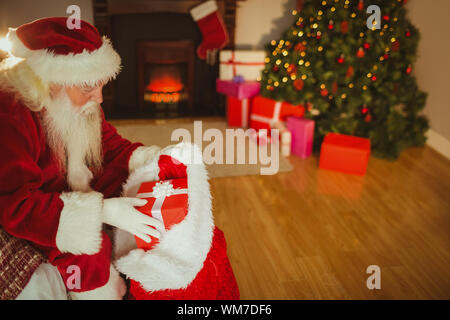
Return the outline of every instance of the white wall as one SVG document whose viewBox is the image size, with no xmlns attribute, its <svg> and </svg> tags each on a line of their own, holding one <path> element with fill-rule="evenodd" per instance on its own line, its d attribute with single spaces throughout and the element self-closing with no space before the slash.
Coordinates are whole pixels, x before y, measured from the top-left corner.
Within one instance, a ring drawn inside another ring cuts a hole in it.
<svg viewBox="0 0 450 320">
<path fill-rule="evenodd" d="M 78 5 L 81 10 L 81 18 L 93 24 L 93 15 L 92 0 L 0 0 L 0 37 L 3 37 L 8 31 L 8 27 L 16 27 L 28 22 L 44 17 L 59 16 L 69 16 L 66 12 L 67 7 L 70 5 Z"/>
<path fill-rule="evenodd" d="M 421 38 L 418 50 L 418 59 L 413 67 L 414 73 L 417 78 L 419 87 L 429 93 L 428 98 L 424 113 L 428 116 L 432 130 L 435 131 L 429 134 L 429 143 L 449 157 L 450 153 L 450 38 L 448 24 L 448 14 L 450 11 L 450 0 L 435 0 L 431 1 L 419 0 L 412 0 L 407 3 L 408 9 L 408 14 L 412 22 L 419 30 L 421 34 Z"/>
<path fill-rule="evenodd" d="M 294 17 L 291 13 L 296 7 L 296 0 L 247 0 L 238 4 L 239 6 L 236 15 L 236 22 L 235 41 L 237 49 L 261 49 L 273 39 L 279 38 L 284 31 L 294 22 Z"/>
</svg>

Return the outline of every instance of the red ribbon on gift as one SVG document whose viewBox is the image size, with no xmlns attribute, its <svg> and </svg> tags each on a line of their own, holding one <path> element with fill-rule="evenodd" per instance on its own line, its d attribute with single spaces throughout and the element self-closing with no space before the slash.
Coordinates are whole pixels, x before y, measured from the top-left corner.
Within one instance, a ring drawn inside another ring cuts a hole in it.
<svg viewBox="0 0 450 320">
<path fill-rule="evenodd" d="M 232 55 L 230 59 L 228 61 L 220 62 L 222 64 L 228 65 L 232 65 L 233 75 L 234 78 L 237 74 L 236 69 L 236 65 L 240 65 L 257 66 L 261 65 L 262 66 L 266 64 L 263 62 L 245 62 L 235 61 L 235 51 L 232 51 Z"/>
</svg>

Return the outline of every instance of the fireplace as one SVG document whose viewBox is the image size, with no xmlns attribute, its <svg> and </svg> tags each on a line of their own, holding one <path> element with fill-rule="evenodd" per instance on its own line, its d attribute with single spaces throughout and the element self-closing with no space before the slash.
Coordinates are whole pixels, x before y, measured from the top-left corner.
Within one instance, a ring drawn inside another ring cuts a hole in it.
<svg viewBox="0 0 450 320">
<path fill-rule="evenodd" d="M 114 47 L 122 58 L 122 71 L 114 81 L 105 86 L 103 107 L 106 118 L 160 118 L 221 116 L 225 115 L 224 100 L 215 90 L 215 81 L 218 76 L 219 65 L 210 65 L 196 56 L 196 49 L 202 40 L 200 31 L 190 14 L 190 9 L 204 1 L 198 0 L 131 0 L 127 1 L 111 0 L 93 0 L 95 25 L 101 33 L 111 37 Z M 223 16 L 230 38 L 227 50 L 234 47 L 234 23 L 237 0 L 216 0 L 220 11 Z"/>
<path fill-rule="evenodd" d="M 145 40 L 138 43 L 138 100 L 140 114 L 147 117 L 158 118 L 168 118 L 192 115 L 194 106 L 194 80 L 195 64 L 194 43 L 190 40 L 168 41 L 163 42 L 157 41 L 149 41 Z"/>
</svg>

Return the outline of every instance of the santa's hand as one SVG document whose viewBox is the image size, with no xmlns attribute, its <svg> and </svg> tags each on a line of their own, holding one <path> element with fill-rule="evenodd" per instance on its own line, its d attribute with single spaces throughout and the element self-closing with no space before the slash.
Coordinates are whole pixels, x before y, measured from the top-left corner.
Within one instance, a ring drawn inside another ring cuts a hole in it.
<svg viewBox="0 0 450 320">
<path fill-rule="evenodd" d="M 103 209 L 103 222 L 105 223 L 126 231 L 140 238 L 149 244 L 151 241 L 150 235 L 156 238 L 160 238 L 160 232 L 154 229 L 165 230 L 162 222 L 154 218 L 148 216 L 135 209 L 135 206 L 142 206 L 146 204 L 148 200 L 137 198 L 128 198 L 125 197 L 121 198 L 112 198 L 104 200 Z"/>
</svg>

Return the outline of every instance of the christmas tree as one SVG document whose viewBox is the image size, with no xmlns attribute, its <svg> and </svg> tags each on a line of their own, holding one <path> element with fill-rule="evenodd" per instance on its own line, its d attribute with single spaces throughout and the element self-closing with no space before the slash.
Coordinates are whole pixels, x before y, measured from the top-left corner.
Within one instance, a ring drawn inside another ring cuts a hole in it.
<svg viewBox="0 0 450 320">
<path fill-rule="evenodd" d="M 335 132 L 370 138 L 374 156 L 395 159 L 404 148 L 411 146 L 421 146 L 426 141 L 425 132 L 428 128 L 428 120 L 418 113 L 424 108 L 427 95 L 419 89 L 412 71 L 420 35 L 418 31 L 406 17 L 405 0 L 371 0 L 369 5 L 376 5 L 380 10 L 379 21 L 374 11 L 366 11 L 369 4 L 361 0 L 305 0 L 299 2 L 298 9 L 291 12 L 295 17 L 294 23 L 282 36 L 278 41 L 273 40 L 267 46 L 268 54 L 265 61 L 266 65 L 261 77 L 261 94 L 269 98 L 305 105 L 305 116 L 316 121 L 314 146 L 317 151 L 325 135 L 329 132 Z"/>
</svg>

